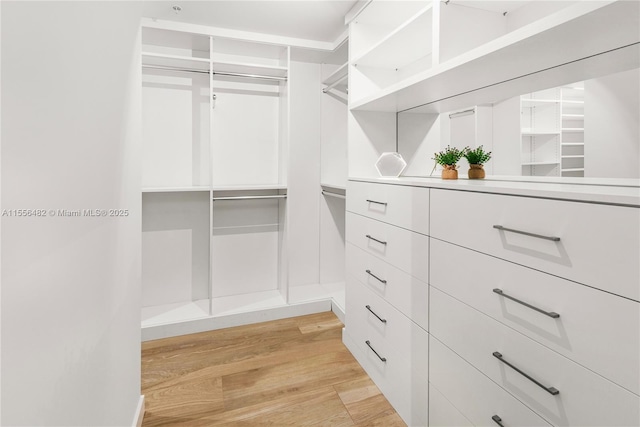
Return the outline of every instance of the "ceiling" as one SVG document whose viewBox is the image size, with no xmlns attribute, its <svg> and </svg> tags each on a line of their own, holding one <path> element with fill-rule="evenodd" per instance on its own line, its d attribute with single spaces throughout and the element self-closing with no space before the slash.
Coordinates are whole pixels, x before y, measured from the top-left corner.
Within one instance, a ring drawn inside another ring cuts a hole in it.
<svg viewBox="0 0 640 427">
<path fill-rule="evenodd" d="M 344 17 L 357 0 L 211 0 L 192 1 L 174 0 L 157 1 L 146 0 L 144 4 L 144 15 L 150 18 L 177 21 L 196 24 L 277 35 L 324 42 L 334 42 L 344 34 L 347 28 L 344 23 Z M 178 14 L 173 9 L 174 4 L 182 9 Z"/>
</svg>

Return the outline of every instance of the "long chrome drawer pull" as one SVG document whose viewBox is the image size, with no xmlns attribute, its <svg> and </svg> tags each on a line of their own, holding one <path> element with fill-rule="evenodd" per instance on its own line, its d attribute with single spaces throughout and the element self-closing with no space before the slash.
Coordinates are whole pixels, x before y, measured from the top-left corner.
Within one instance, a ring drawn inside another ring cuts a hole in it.
<svg viewBox="0 0 640 427">
<path fill-rule="evenodd" d="M 523 301 L 517 299 L 511 296 L 504 293 L 501 289 L 497 288 L 496 287 L 493 291 L 493 292 L 504 297 L 514 301 L 525 306 L 543 314 L 552 318 L 558 318 L 561 316 L 557 313 L 553 312 L 548 312 L 527 303 Z"/>
<path fill-rule="evenodd" d="M 378 204 L 382 205 L 387 206 L 387 202 L 381 202 L 373 200 L 367 199 L 366 198 L 366 202 L 371 203 Z"/>
<path fill-rule="evenodd" d="M 498 352 L 493 352 L 493 356 L 525 377 L 549 393 L 553 395 L 558 395 L 559 391 L 553 387 L 547 387 L 524 372 L 505 360 L 503 358 L 502 354 Z"/>
<path fill-rule="evenodd" d="M 368 270 L 369 269 L 365 270 L 367 274 L 368 274 L 379 281 L 384 284 L 388 283 L 387 282 L 386 280 L 380 278 L 371 272 L 372 271 Z"/>
<path fill-rule="evenodd" d="M 386 362 L 388 360 L 384 357 L 381 357 L 377 352 L 371 345 L 369 340 L 365 341 L 366 344 L 375 354 L 382 362 Z"/>
<path fill-rule="evenodd" d="M 500 225 L 493 225 L 494 230 L 495 229 L 521 234 L 534 237 L 552 241 L 556 241 L 556 242 L 561 240 L 560 237 L 542 235 L 528 232 L 514 229 L 507 228 Z"/>
<path fill-rule="evenodd" d="M 370 305 L 366 305 L 365 308 L 370 312 L 379 320 L 383 323 L 387 323 L 387 320 L 382 318 L 378 315 L 371 309 Z"/>
<path fill-rule="evenodd" d="M 498 415 L 494 415 L 493 414 L 492 419 L 498 426 L 503 427 L 504 427 L 504 424 L 502 424 L 502 419 Z"/>
<path fill-rule="evenodd" d="M 379 240 L 367 234 L 366 237 L 369 239 L 384 245 L 387 245 L 387 242 Z"/>
</svg>

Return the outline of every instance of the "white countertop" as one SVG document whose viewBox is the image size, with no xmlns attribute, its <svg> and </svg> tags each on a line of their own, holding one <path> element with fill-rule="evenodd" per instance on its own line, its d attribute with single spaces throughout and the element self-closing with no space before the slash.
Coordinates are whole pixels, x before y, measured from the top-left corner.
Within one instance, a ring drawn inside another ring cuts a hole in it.
<svg viewBox="0 0 640 427">
<path fill-rule="evenodd" d="M 418 186 L 422 187 L 512 195 L 609 204 L 640 207 L 640 180 L 587 179 L 581 178 L 558 178 L 551 182 L 535 177 L 489 177 L 478 180 L 470 180 L 466 178 L 461 178 L 457 180 L 445 180 L 435 177 L 400 177 L 396 178 L 382 177 L 377 178 L 365 177 L 350 177 L 349 180 L 371 182 L 397 185 Z"/>
</svg>

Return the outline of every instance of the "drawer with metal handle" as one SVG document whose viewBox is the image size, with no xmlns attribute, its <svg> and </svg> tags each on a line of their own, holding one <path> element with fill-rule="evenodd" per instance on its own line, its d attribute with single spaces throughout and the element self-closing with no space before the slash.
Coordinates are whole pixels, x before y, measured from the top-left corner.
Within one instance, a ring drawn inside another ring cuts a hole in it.
<svg viewBox="0 0 640 427">
<path fill-rule="evenodd" d="M 431 292 L 431 311 L 430 326 L 432 335 L 551 424 L 558 426 L 633 426 L 640 417 L 640 397 L 586 368 L 538 343 L 471 307 L 432 287 Z M 431 374 L 437 368 L 432 366 Z"/>
<path fill-rule="evenodd" d="M 640 303 L 503 260 L 433 239 L 431 243 L 431 285 L 559 353 L 635 393 L 640 395 Z"/>
<path fill-rule="evenodd" d="M 625 297 L 640 302 L 640 270 L 637 263 L 640 258 L 640 209 L 636 208 L 525 197 L 433 189 L 431 193 L 431 214 L 430 235 L 438 239 L 491 255 Z M 469 206 L 482 206 L 469 215 Z"/>
<path fill-rule="evenodd" d="M 364 251 L 427 283 L 428 279 L 429 237 L 424 235 L 356 214 L 347 211 L 346 218 L 346 241 L 358 247 Z"/>
<path fill-rule="evenodd" d="M 424 234 L 429 234 L 429 189 L 420 187 L 353 181 L 348 181 L 348 196 L 346 210 L 352 212 Z"/>
<path fill-rule="evenodd" d="M 361 249 L 350 243 L 346 243 L 346 268 L 347 272 L 369 288 L 374 294 L 380 297 L 424 329 L 428 331 L 428 302 L 429 286 L 424 282 Z"/>
</svg>

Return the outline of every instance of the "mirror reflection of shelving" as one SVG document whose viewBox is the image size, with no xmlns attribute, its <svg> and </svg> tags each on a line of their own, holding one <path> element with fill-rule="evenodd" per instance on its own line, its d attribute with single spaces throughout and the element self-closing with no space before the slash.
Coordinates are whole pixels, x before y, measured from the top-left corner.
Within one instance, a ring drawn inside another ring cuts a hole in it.
<svg viewBox="0 0 640 427">
<path fill-rule="evenodd" d="M 562 136 L 561 143 L 561 176 L 578 177 L 584 177 L 585 171 L 584 122 L 585 118 L 584 111 L 584 84 L 581 82 L 561 87 L 562 102 L 561 103 Z"/>
<path fill-rule="evenodd" d="M 557 87 L 546 90 L 522 95 L 520 99 L 521 109 L 521 163 L 523 176 L 560 176 L 560 145 L 561 133 L 560 112 L 561 108 L 560 91 Z"/>
</svg>

